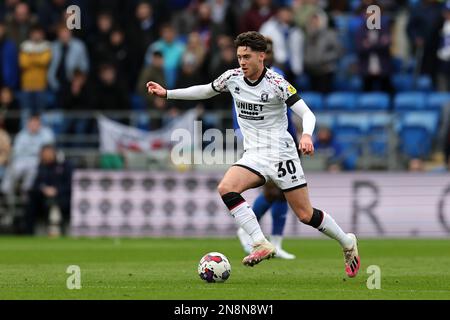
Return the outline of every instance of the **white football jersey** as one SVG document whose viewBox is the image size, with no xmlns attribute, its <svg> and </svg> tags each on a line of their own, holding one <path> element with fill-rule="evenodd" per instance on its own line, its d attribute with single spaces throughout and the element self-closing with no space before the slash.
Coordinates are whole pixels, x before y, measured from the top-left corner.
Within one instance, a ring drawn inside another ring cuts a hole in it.
<svg viewBox="0 0 450 320">
<path fill-rule="evenodd" d="M 296 146 L 292 137 L 287 130 L 288 126 L 287 108 L 296 103 L 300 99 L 295 88 L 279 74 L 272 70 L 265 68 L 260 78 L 253 83 L 244 77 L 241 68 L 235 68 L 225 72 L 211 83 L 214 90 L 218 92 L 230 92 L 234 99 L 237 120 L 244 138 L 243 145 L 246 152 L 255 153 L 262 153 L 279 157 L 286 158 L 296 157 L 297 153 Z"/>
</svg>

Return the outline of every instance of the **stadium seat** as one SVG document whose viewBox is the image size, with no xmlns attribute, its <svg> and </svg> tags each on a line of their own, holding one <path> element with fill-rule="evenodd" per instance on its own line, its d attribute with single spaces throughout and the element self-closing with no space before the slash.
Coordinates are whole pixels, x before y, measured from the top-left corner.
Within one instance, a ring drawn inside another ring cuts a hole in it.
<svg viewBox="0 0 450 320">
<path fill-rule="evenodd" d="M 336 143 L 339 147 L 340 152 L 339 157 L 345 170 L 352 170 L 356 169 L 359 157 L 361 156 L 361 144 L 362 132 L 359 127 L 355 126 L 347 125 L 349 126 L 339 126 L 335 127 L 334 132 L 334 139 Z"/>
<path fill-rule="evenodd" d="M 394 98 L 394 109 L 398 111 L 404 110 L 408 111 L 409 110 L 421 110 L 425 109 L 426 103 L 425 99 L 426 95 L 423 93 L 415 91 L 408 92 L 402 92 L 397 94 Z"/>
<path fill-rule="evenodd" d="M 428 111 L 413 111 L 403 112 L 400 114 L 398 114 L 398 118 L 399 130 L 402 130 L 403 127 L 412 126 L 419 126 L 424 128 L 433 135 L 437 133 L 439 128 L 439 111 L 432 111 L 426 110 Z"/>
<path fill-rule="evenodd" d="M 414 90 L 414 80 L 412 75 L 410 74 L 404 73 L 400 73 L 398 74 L 394 74 L 392 77 L 392 84 L 396 92 L 410 91 Z"/>
<path fill-rule="evenodd" d="M 356 75 L 349 77 L 338 75 L 333 80 L 333 88 L 335 91 L 352 92 L 358 92 L 362 91 L 363 84 L 360 76 L 356 76 Z"/>
<path fill-rule="evenodd" d="M 391 114 L 384 112 L 376 112 L 370 114 L 368 129 L 366 134 L 369 139 L 369 148 L 370 154 L 377 156 L 383 156 L 387 155 L 388 151 L 390 132 L 392 118 Z"/>
<path fill-rule="evenodd" d="M 362 132 L 366 131 L 369 127 L 371 114 L 366 112 L 340 112 L 336 117 L 336 127 L 353 127 L 357 128 Z"/>
<path fill-rule="evenodd" d="M 315 92 L 303 92 L 299 95 L 311 109 L 312 111 L 323 110 L 324 108 L 323 97 L 321 93 Z"/>
<path fill-rule="evenodd" d="M 429 92 L 433 90 L 433 83 L 431 77 L 427 75 L 423 75 L 419 77 L 418 77 L 415 84 L 415 88 L 414 89 L 421 92 Z"/>
<path fill-rule="evenodd" d="M 390 106 L 390 102 L 389 95 L 385 93 L 381 92 L 374 92 L 372 93 L 364 93 L 360 95 L 359 96 L 357 100 L 357 106 L 358 110 L 388 110 Z"/>
<path fill-rule="evenodd" d="M 429 110 L 436 110 L 440 111 L 446 104 L 450 104 L 450 93 L 444 92 L 433 92 L 428 95 L 426 103 L 426 109 Z"/>
<path fill-rule="evenodd" d="M 331 110 L 354 110 L 356 107 L 356 95 L 355 93 L 343 92 L 333 92 L 335 93 L 331 93 L 326 97 L 325 101 L 326 109 Z"/>
<path fill-rule="evenodd" d="M 425 157 L 430 153 L 432 141 L 432 136 L 428 130 L 422 126 L 404 126 L 400 132 L 400 148 L 401 152 L 410 158 L 421 158 Z"/>
<path fill-rule="evenodd" d="M 333 18 L 339 38 L 340 42 L 343 43 L 344 47 L 347 51 L 351 51 L 353 47 L 353 42 L 349 32 L 349 15 L 347 14 L 341 14 L 337 15 L 334 15 Z"/>
</svg>

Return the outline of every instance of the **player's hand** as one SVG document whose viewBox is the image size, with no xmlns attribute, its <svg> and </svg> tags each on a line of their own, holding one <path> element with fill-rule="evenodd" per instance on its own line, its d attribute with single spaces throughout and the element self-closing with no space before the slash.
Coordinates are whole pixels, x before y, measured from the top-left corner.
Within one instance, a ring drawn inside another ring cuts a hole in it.
<svg viewBox="0 0 450 320">
<path fill-rule="evenodd" d="M 303 134 L 300 140 L 299 146 L 299 150 L 303 153 L 301 154 L 309 155 L 313 155 L 314 153 L 314 146 L 312 141 L 312 137 L 308 134 Z"/>
<path fill-rule="evenodd" d="M 146 86 L 149 94 L 153 94 L 157 96 L 162 98 L 166 98 L 167 96 L 167 90 L 157 83 L 155 82 L 150 81 L 148 82 L 147 82 Z"/>
</svg>

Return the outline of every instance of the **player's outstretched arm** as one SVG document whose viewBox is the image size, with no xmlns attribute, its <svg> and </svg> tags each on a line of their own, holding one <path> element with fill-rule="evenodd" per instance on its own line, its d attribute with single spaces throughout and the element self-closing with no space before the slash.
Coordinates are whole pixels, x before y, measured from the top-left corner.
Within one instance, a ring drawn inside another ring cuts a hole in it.
<svg viewBox="0 0 450 320">
<path fill-rule="evenodd" d="M 207 99 L 219 94 L 220 93 L 214 90 L 211 84 L 191 86 L 191 87 L 180 89 L 168 90 L 164 88 L 160 85 L 151 81 L 147 83 L 147 87 L 149 94 L 153 94 L 163 98 L 171 99 L 186 100 L 200 100 Z"/>
</svg>

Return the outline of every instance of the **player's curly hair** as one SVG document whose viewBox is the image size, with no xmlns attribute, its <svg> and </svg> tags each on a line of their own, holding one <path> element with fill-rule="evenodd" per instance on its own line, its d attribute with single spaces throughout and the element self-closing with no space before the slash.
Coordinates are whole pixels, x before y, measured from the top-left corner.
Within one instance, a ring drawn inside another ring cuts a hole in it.
<svg viewBox="0 0 450 320">
<path fill-rule="evenodd" d="M 240 46 L 249 47 L 254 51 L 262 52 L 266 52 L 267 48 L 267 42 L 265 37 L 261 34 L 255 31 L 248 31 L 250 32 L 245 32 L 238 35 L 234 42 L 236 48 Z"/>
</svg>

